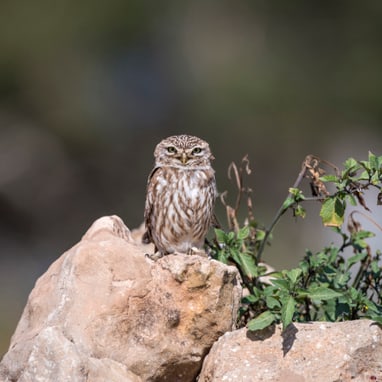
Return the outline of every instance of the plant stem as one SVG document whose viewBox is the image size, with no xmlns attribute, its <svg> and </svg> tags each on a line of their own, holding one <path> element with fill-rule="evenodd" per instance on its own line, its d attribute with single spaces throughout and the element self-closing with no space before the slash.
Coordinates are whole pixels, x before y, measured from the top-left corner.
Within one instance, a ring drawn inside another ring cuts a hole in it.
<svg viewBox="0 0 382 382">
<path fill-rule="evenodd" d="M 265 236 L 261 244 L 257 254 L 257 262 L 260 264 L 263 251 L 271 233 L 283 214 L 287 211 L 289 207 L 285 208 L 283 204 L 279 209 L 274 218 L 270 226 L 265 232 Z M 308 155 L 303 162 L 301 169 L 295 182 L 293 186 L 293 188 L 297 188 L 300 184 L 304 177 L 307 169 L 307 164 L 311 161 L 312 157 L 311 155 Z M 287 197 L 288 198 L 292 197 L 293 196 L 290 192 Z"/>
<path fill-rule="evenodd" d="M 362 261 L 359 269 L 356 275 L 352 286 L 356 289 L 359 289 L 361 282 L 371 262 L 371 255 L 372 254 L 368 253 L 368 256 Z"/>
</svg>

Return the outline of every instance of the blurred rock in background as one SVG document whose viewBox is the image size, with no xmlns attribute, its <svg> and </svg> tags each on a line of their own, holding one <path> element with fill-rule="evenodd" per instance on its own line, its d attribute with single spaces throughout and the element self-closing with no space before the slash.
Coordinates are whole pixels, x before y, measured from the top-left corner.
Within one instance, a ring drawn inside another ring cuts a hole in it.
<svg viewBox="0 0 382 382">
<path fill-rule="evenodd" d="M 152 165 L 154 146 L 165 136 L 184 132 L 200 136 L 209 141 L 216 158 L 215 165 L 220 192 L 230 187 L 225 173 L 229 163 L 249 154 L 254 172 L 251 182 L 254 191 L 255 213 L 260 222 L 269 223 L 296 177 L 305 155 L 312 153 L 338 164 L 350 156 L 365 160 L 368 149 L 381 156 L 382 88 L 382 4 L 377 1 L 362 2 L 243 1 L 234 2 L 164 1 L 159 3 L 123 0 L 74 2 L 6 1 L 0 4 L 0 353 L 4 354 L 33 284 L 57 255 L 77 242 L 85 228 L 99 216 L 117 213 L 131 229 L 142 222 L 146 180 Z M 294 266 L 304 254 L 305 248 L 318 249 L 329 240 L 317 214 L 318 206 L 311 206 L 307 225 L 285 218 L 276 229 L 274 242 L 263 258 L 275 268 Z M 225 216 L 222 207 L 218 205 L 218 215 Z"/>
</svg>

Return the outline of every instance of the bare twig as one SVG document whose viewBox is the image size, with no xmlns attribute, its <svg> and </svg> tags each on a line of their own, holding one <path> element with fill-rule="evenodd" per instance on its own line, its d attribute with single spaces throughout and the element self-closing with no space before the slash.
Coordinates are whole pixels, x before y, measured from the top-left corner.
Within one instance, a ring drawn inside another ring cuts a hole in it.
<svg viewBox="0 0 382 382">
<path fill-rule="evenodd" d="M 354 221 L 354 215 L 357 214 L 361 215 L 367 220 L 371 223 L 377 228 L 381 231 L 382 231 L 382 226 L 376 222 L 376 221 L 366 214 L 361 211 L 355 210 L 350 213 L 349 217 Z"/>
</svg>

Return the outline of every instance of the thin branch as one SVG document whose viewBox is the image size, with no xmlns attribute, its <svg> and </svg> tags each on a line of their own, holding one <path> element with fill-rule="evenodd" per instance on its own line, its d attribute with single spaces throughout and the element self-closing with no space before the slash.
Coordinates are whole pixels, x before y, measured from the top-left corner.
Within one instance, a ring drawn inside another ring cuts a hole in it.
<svg viewBox="0 0 382 382">
<path fill-rule="evenodd" d="M 232 180 L 232 177 L 231 172 L 233 171 L 236 183 L 238 190 L 237 196 L 235 204 L 235 209 L 234 207 L 235 212 L 237 212 L 241 202 L 242 190 L 242 181 L 241 170 L 240 173 L 234 161 L 233 163 L 232 161 L 228 168 L 228 176 L 229 180 Z"/>
<path fill-rule="evenodd" d="M 261 260 L 261 257 L 265 247 L 271 233 L 283 214 L 289 209 L 285 208 L 283 204 L 276 214 L 270 226 L 266 231 L 265 236 L 260 246 L 259 250 L 257 254 L 257 258 L 258 264 Z M 308 155 L 303 162 L 301 169 L 295 182 L 292 188 L 297 188 L 300 184 L 304 178 L 309 165 L 313 157 L 312 155 Z M 293 196 L 290 192 L 287 197 L 288 198 Z"/>
</svg>

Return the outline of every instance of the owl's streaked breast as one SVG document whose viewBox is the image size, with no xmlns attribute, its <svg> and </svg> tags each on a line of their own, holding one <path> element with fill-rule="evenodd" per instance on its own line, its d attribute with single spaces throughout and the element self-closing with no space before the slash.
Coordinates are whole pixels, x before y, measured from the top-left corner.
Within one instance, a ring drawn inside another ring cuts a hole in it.
<svg viewBox="0 0 382 382">
<path fill-rule="evenodd" d="M 216 195 L 216 188 L 214 174 L 214 170 L 185 170 L 169 167 L 159 168 L 154 175 L 151 183 L 155 185 L 152 196 L 156 201 L 154 208 L 151 215 L 151 223 L 153 230 L 154 242 L 159 243 L 161 248 L 157 249 L 168 252 L 178 251 L 181 252 L 186 252 L 193 247 L 199 248 L 203 246 L 204 239 L 210 227 Z"/>
</svg>

